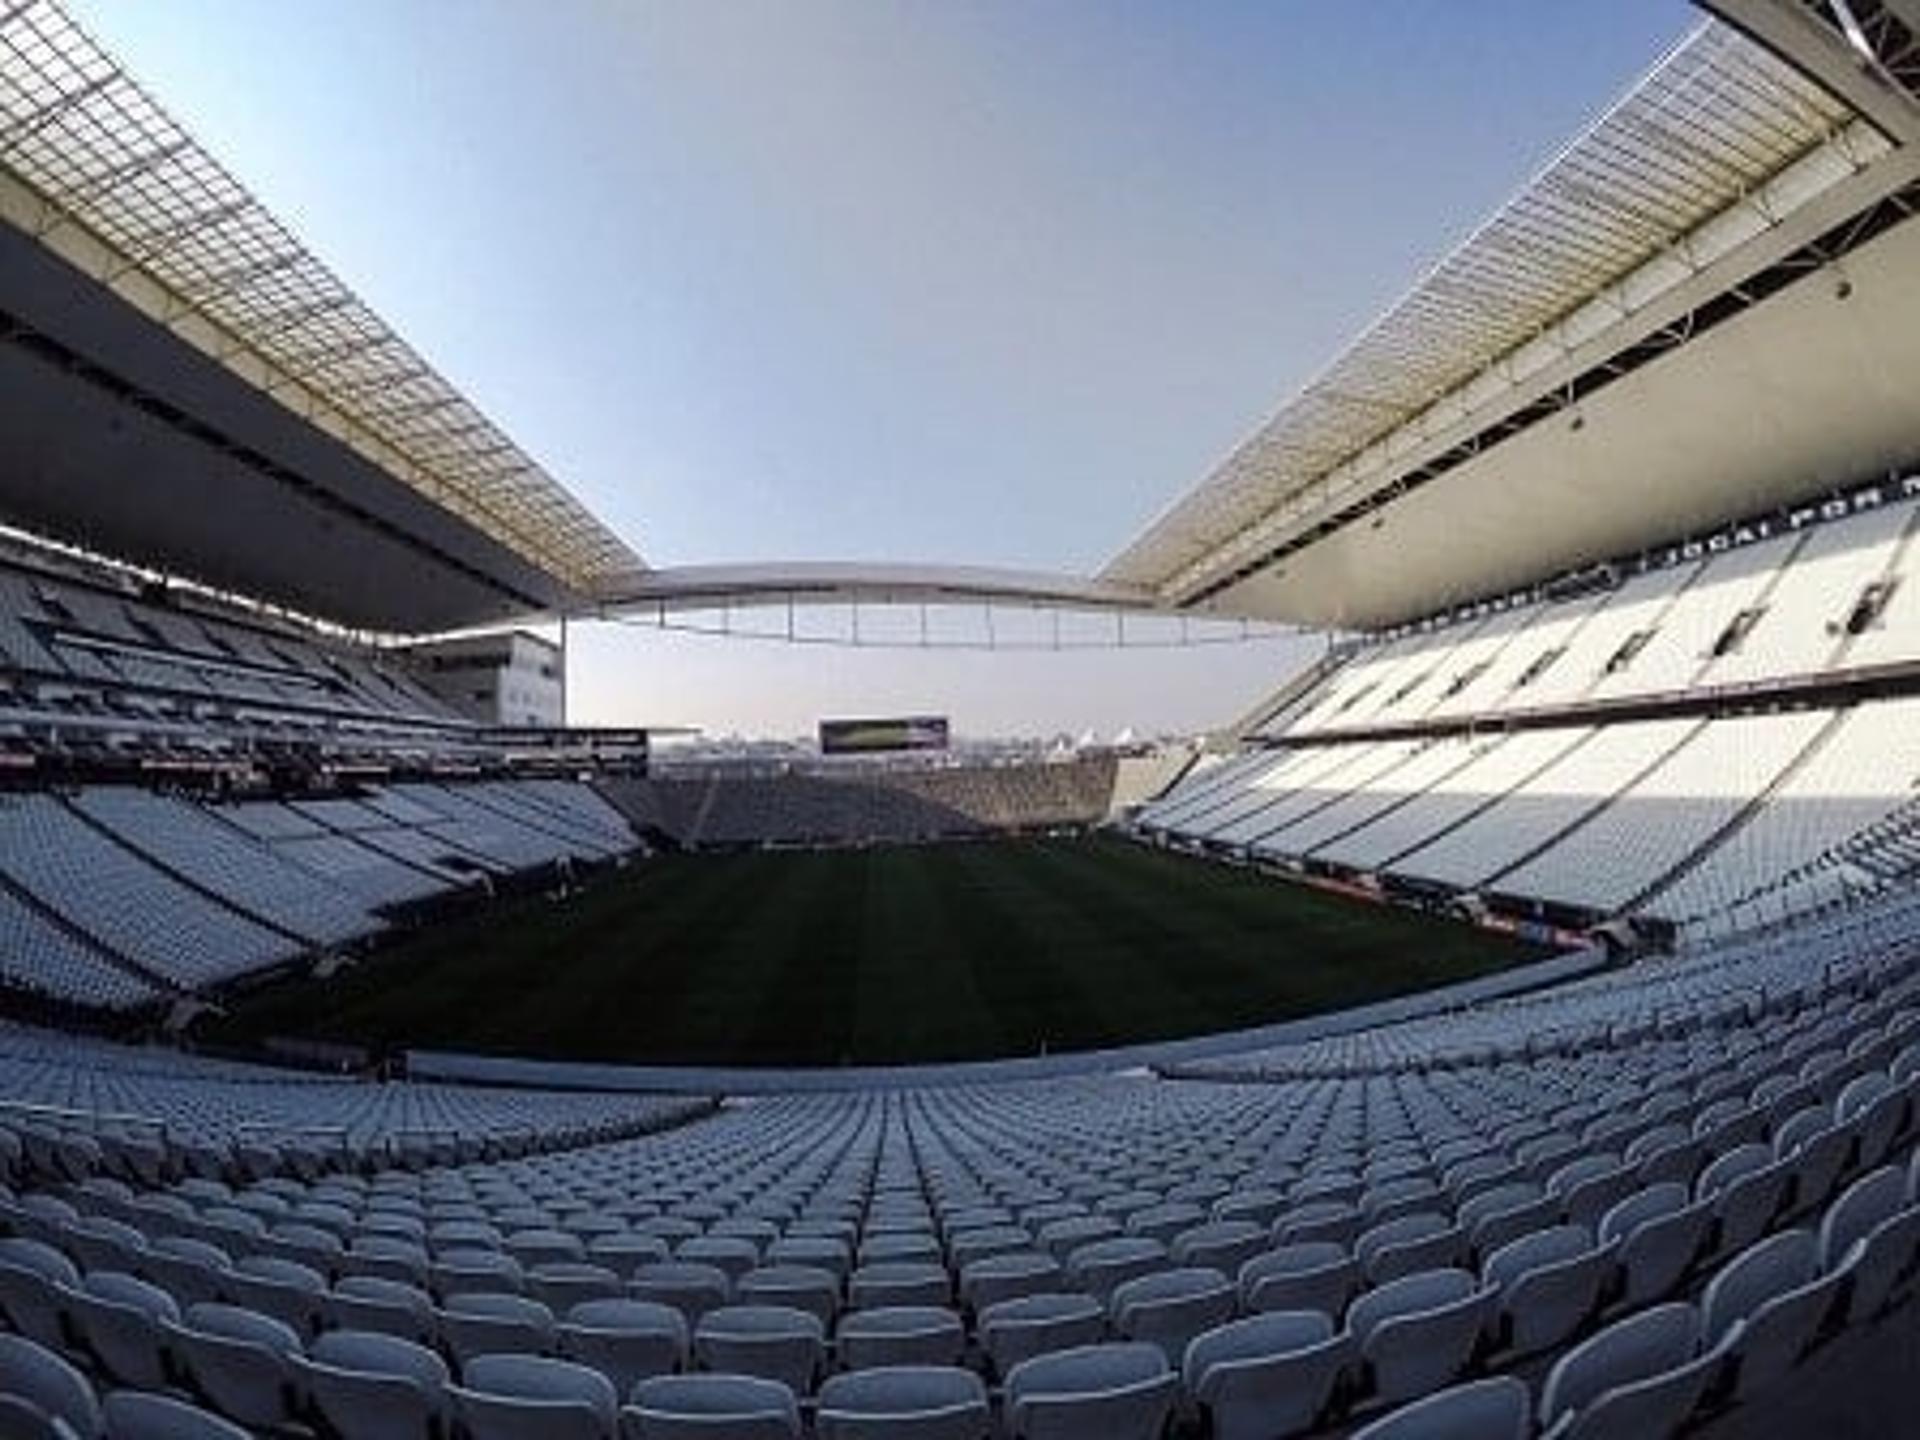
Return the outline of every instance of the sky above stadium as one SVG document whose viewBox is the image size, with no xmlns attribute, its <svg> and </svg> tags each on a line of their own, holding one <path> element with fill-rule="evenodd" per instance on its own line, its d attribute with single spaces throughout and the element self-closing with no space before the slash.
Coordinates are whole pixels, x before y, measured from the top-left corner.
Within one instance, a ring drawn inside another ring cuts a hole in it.
<svg viewBox="0 0 1920 1440">
<path fill-rule="evenodd" d="M 652 563 L 878 558 L 1092 571 L 1123 546 L 1696 21 L 1681 0 L 1185 4 L 559 0 L 70 0 L 73 14 L 366 300 Z M 1287 640 L 1179 651 L 967 654 L 801 647 L 594 626 L 573 633 L 573 718 L 794 735 L 825 713 L 949 712 L 966 733 L 1187 729 L 1227 720 L 1312 648 Z"/>
</svg>

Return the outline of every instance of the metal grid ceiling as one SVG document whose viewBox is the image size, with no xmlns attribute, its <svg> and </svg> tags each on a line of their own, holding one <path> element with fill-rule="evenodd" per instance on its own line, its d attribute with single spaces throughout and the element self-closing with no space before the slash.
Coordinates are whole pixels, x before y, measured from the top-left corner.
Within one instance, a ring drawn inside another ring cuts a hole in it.
<svg viewBox="0 0 1920 1440">
<path fill-rule="evenodd" d="M 1710 21 L 1685 38 L 1641 82 L 1541 171 L 1522 192 L 1468 238 L 1200 484 L 1104 570 L 1106 580 L 1162 587 L 1301 491 L 1458 389 L 1647 262 L 1678 246 L 1690 232 L 1839 131 L 1854 117 L 1843 103 L 1730 28 Z"/>
<path fill-rule="evenodd" d="M 582 594 L 592 594 L 599 580 L 641 567 L 636 556 L 390 329 L 176 123 L 51 0 L 0 1 L 0 165 L 23 181 L 49 208 L 43 235 L 65 224 L 86 230 L 118 256 L 103 282 L 142 274 L 167 292 L 166 323 L 197 315 L 237 342 L 214 348 L 221 359 L 246 350 L 270 367 L 268 391 L 289 402 L 301 391 L 343 419 L 358 448 L 399 478 Z"/>
<path fill-rule="evenodd" d="M 1856 52 L 1869 69 L 1913 99 L 1920 102 L 1920 35 L 1880 0 L 1851 0 L 1839 6 L 1831 0 L 1801 0 L 1802 8 Z"/>
</svg>

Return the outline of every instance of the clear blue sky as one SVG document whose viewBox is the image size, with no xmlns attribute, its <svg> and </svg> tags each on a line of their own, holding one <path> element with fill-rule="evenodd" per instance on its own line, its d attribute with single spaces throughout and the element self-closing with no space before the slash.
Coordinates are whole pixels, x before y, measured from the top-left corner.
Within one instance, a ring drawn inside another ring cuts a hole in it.
<svg viewBox="0 0 1920 1440">
<path fill-rule="evenodd" d="M 71 0 L 77 17 L 366 299 L 591 507 L 655 563 L 791 558 L 887 558 L 1091 570 L 1116 551 L 1696 20 L 1681 0 L 1160 3 L 770 0 Z M 793 734 L 821 713 L 944 709 L 971 731 L 1188 728 L 1225 718 L 1297 658 L 1286 644 L 1063 657 L 843 653 L 612 630 L 577 636 L 573 696 L 578 717 Z"/>
</svg>

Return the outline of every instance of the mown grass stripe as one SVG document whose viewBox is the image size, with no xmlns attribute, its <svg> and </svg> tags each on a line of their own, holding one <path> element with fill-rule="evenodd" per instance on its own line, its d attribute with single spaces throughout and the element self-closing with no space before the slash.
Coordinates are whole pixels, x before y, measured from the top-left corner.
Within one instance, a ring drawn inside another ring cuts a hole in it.
<svg viewBox="0 0 1920 1440">
<path fill-rule="evenodd" d="M 278 1034 L 554 1058 L 652 1063 L 785 1064 L 892 1063 L 994 1057 L 1173 1038 L 1315 1013 L 1490 973 L 1538 953 L 1515 942 L 1465 927 L 1099 836 L 862 850 L 659 857 L 602 877 L 562 904 L 530 898 L 501 904 L 409 939 L 329 981 L 288 981 L 240 1002 L 217 1034 L 239 1040 Z"/>
</svg>

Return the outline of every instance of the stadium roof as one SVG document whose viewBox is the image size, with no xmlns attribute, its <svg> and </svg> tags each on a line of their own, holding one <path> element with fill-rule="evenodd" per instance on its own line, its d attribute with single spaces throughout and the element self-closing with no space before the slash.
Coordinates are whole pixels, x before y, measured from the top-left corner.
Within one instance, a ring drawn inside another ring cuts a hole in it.
<svg viewBox="0 0 1920 1440">
<path fill-rule="evenodd" d="M 1280 585 L 1280 561 L 1333 537 L 1446 467 L 1473 471 L 1476 454 L 1531 417 L 1578 403 L 1583 390 L 1566 360 L 1614 342 L 1625 349 L 1645 334 L 1638 321 L 1675 305 L 1691 316 L 1708 293 L 1737 293 L 1745 255 L 1764 265 L 1767 243 L 1844 199 L 1856 213 L 1909 180 L 1902 167 L 1882 164 L 1920 137 L 1920 109 L 1846 34 L 1834 34 L 1827 7 L 1795 0 L 1723 0 L 1733 24 L 1711 19 L 1697 28 L 1329 365 L 1102 571 L 1101 579 L 1150 588 L 1166 603 L 1363 626 L 1406 618 L 1520 574 L 1464 552 L 1453 571 L 1397 593 L 1368 594 L 1382 567 L 1312 565 L 1314 595 Z M 1544 564 L 1603 556 L 1540 542 L 1558 518 L 1552 503 L 1516 507 L 1509 551 L 1538 546 Z M 1883 45 L 1910 53 L 1910 36 L 1868 0 L 1855 0 L 1855 11 L 1873 10 Z M 1871 191 L 1853 184 L 1870 170 L 1886 174 Z"/>
<path fill-rule="evenodd" d="M 641 569 L 640 559 L 380 319 L 50 0 L 0 4 L 0 218 L 248 385 L 430 504 L 433 509 L 515 556 L 549 582 L 535 595 L 513 580 L 503 585 L 522 606 L 591 595 L 610 578 Z M 113 532 L 112 516 L 35 515 L 31 496 L 8 496 L 15 518 L 73 529 L 77 518 Z M 458 621 L 473 606 L 446 598 L 417 614 L 430 622 Z M 356 618 L 408 628 L 409 606 Z M 302 470 L 301 482 L 326 487 L 331 479 Z M 15 331 L 31 322 L 9 313 Z"/>
<path fill-rule="evenodd" d="M 955 566 L 811 563 L 650 569 L 460 394 L 316 258 L 50 0 L 0 1 L 0 425 L 10 436 L 9 464 L 0 467 L 0 518 L 105 552 L 348 624 L 405 634 L 513 621 L 531 612 L 620 615 L 729 604 L 982 602 L 1087 609 L 1153 608 L 1151 592 L 1077 577 Z"/>
<path fill-rule="evenodd" d="M 650 569 L 374 315 L 49 0 L 0 0 L 0 424 L 10 443 L 0 474 L 0 521 L 351 625 L 412 635 L 551 613 L 590 614 L 802 599 L 966 598 L 1098 608 L 1171 609 L 1358 628 L 1389 624 L 1920 458 L 1920 422 L 1900 377 L 1920 366 L 1920 225 L 1901 225 L 1920 202 L 1920 55 L 1911 0 L 1704 0 L 1724 18 L 1702 25 L 1106 569 L 1091 578 L 884 564 Z M 1842 261 L 1866 301 L 1844 317 L 1810 300 L 1804 277 Z"/>
</svg>

